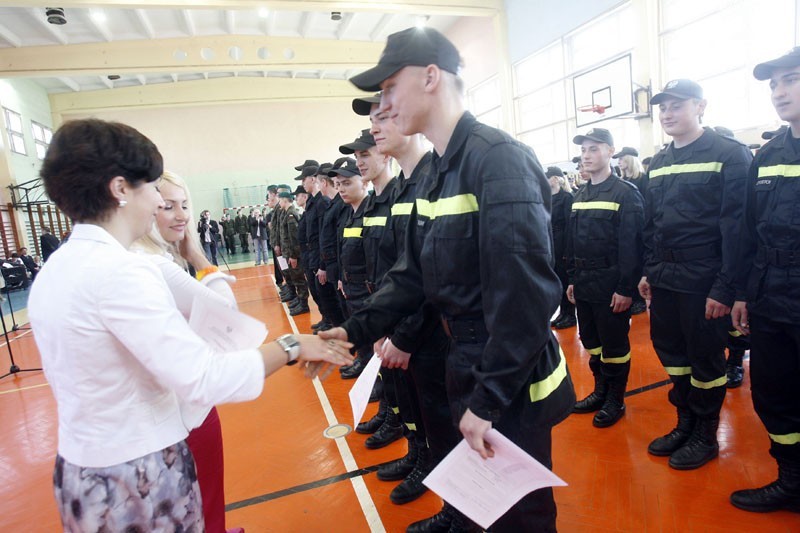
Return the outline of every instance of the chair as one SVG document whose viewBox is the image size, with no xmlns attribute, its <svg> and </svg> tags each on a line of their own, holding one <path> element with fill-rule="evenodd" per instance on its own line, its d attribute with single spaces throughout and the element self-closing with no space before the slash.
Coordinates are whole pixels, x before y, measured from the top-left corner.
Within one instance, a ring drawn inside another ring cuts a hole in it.
<svg viewBox="0 0 800 533">
<path fill-rule="evenodd" d="M 27 268 L 24 266 L 15 266 L 11 267 L 0 267 L 5 284 L 3 291 L 7 293 L 13 290 L 24 289 L 28 287 L 30 283 L 27 273 Z"/>
</svg>

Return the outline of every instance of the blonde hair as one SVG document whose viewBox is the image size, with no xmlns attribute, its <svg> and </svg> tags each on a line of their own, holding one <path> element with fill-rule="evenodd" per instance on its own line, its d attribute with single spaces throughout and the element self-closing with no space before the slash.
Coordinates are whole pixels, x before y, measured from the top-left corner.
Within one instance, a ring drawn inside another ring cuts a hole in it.
<svg viewBox="0 0 800 533">
<path fill-rule="evenodd" d="M 181 255 L 177 247 L 174 243 L 168 242 L 164 239 L 160 232 L 156 221 L 154 221 L 148 233 L 143 236 L 136 241 L 133 246 L 146 252 L 161 255 L 167 253 L 171 255 L 174 262 L 184 269 L 188 267 L 188 263 Z M 168 171 L 164 171 L 160 178 L 159 183 L 169 183 L 182 189 L 186 195 L 187 214 L 186 229 L 189 233 L 194 226 L 192 203 L 189 189 L 185 181 L 178 175 Z M 186 234 L 184 238 L 193 238 L 193 235 Z"/>
<path fill-rule="evenodd" d="M 643 167 L 638 157 L 631 155 L 624 155 L 620 161 L 625 161 L 626 169 L 622 172 L 623 178 L 632 179 L 637 179 L 643 175 L 644 171 Z"/>
</svg>

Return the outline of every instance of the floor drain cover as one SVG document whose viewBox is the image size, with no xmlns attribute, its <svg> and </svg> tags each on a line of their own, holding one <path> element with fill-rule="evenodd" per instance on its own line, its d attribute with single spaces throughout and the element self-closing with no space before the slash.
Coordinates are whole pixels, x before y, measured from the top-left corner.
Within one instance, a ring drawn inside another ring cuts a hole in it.
<svg viewBox="0 0 800 533">
<path fill-rule="evenodd" d="M 346 436 L 353 430 L 349 425 L 345 424 L 336 424 L 329 427 L 324 430 L 323 435 L 327 438 L 334 439 Z"/>
</svg>

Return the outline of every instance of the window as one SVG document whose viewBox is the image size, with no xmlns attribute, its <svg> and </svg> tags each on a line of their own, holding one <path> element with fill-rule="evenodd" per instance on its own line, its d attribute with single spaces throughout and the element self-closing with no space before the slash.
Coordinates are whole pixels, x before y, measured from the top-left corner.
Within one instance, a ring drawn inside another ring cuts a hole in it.
<svg viewBox="0 0 800 533">
<path fill-rule="evenodd" d="M 501 128 L 502 119 L 500 90 L 498 78 L 495 76 L 486 81 L 479 84 L 467 91 L 468 102 L 470 110 L 479 121 L 493 127 Z"/>
<path fill-rule="evenodd" d="M 11 110 L 4 108 L 4 111 L 7 129 L 9 137 L 9 145 L 13 153 L 14 152 L 23 155 L 27 155 L 22 127 L 22 119 L 21 115 Z"/>
<path fill-rule="evenodd" d="M 37 157 L 42 160 L 44 159 L 52 137 L 52 130 L 46 126 L 31 120 L 31 124 Z"/>
</svg>

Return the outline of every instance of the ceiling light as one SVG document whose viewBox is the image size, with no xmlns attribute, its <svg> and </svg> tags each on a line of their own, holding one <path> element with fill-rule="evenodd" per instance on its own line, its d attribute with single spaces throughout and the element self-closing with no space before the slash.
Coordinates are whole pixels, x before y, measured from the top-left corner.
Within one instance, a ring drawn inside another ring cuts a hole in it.
<svg viewBox="0 0 800 533">
<path fill-rule="evenodd" d="M 46 7 L 45 9 L 47 20 L 50 24 L 59 25 L 63 25 L 67 23 L 64 9 L 60 7 Z"/>
<path fill-rule="evenodd" d="M 338 21 L 342 20 L 342 13 L 338 11 L 335 11 L 331 12 L 331 20 L 334 21 Z"/>
</svg>

